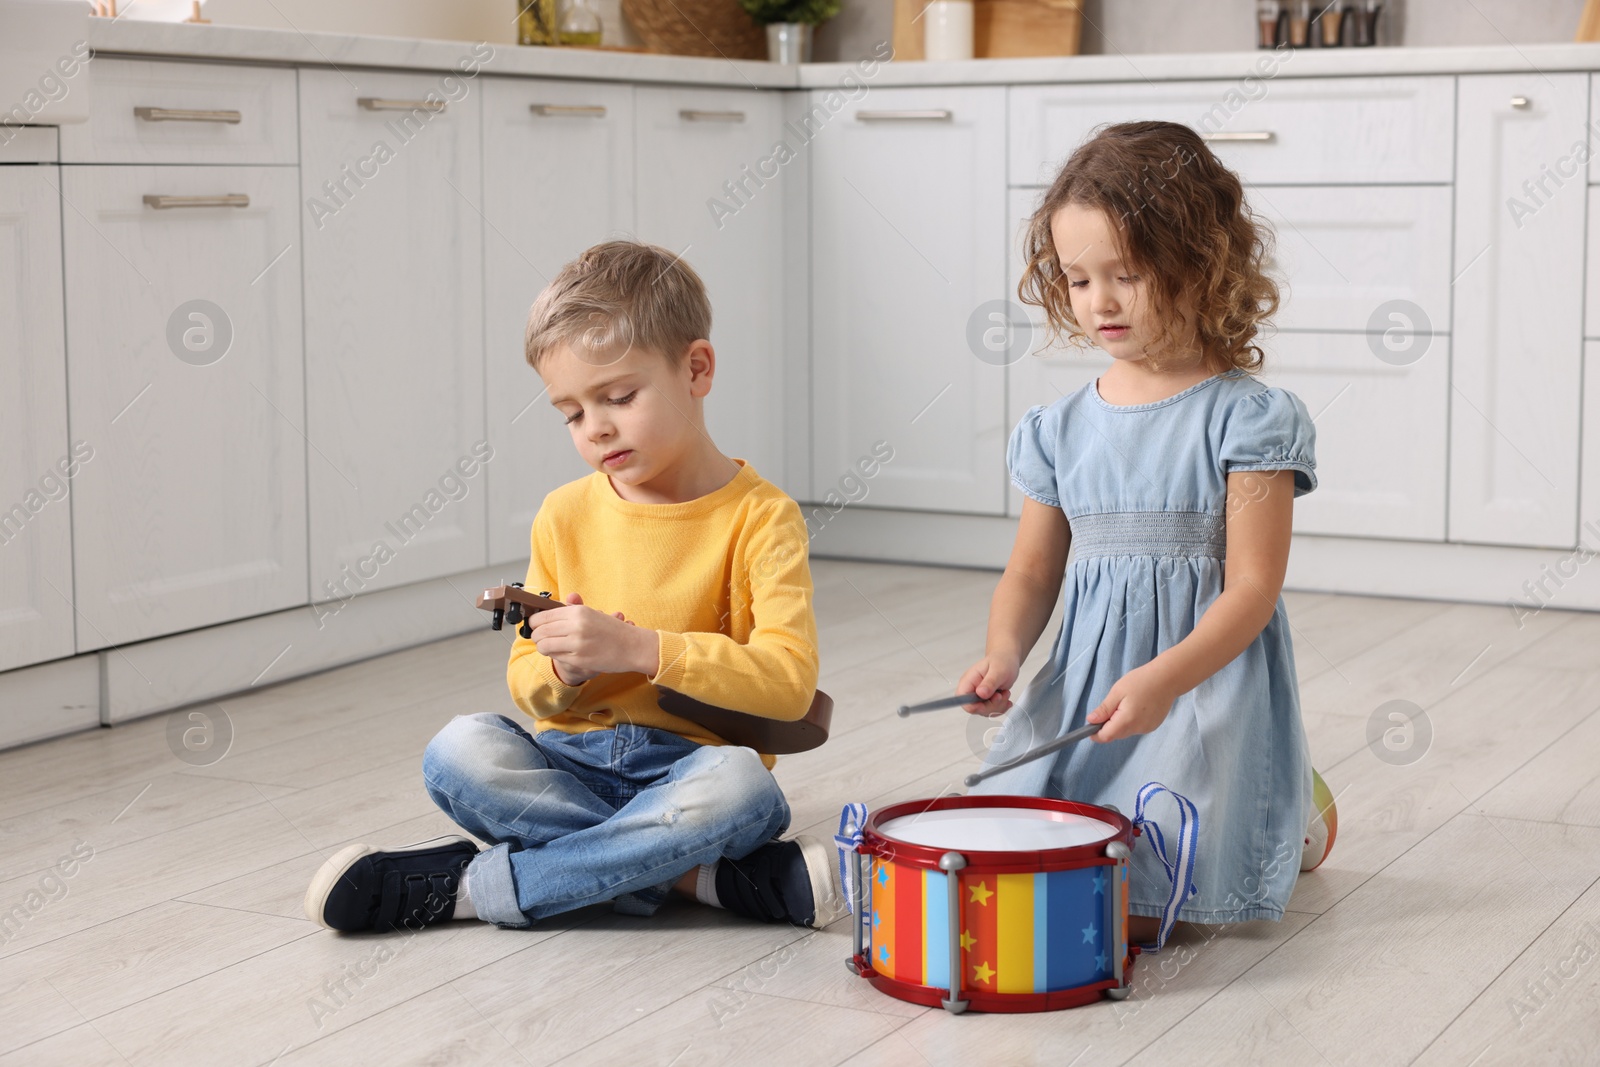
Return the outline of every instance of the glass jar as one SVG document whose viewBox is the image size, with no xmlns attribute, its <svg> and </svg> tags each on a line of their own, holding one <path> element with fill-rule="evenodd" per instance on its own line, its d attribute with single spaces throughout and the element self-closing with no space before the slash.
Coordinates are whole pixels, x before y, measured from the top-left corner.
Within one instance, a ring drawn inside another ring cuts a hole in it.
<svg viewBox="0 0 1600 1067">
<path fill-rule="evenodd" d="M 518 13 L 517 24 L 519 45 L 550 46 L 559 44 L 557 25 L 557 0 L 516 0 Z"/>
</svg>

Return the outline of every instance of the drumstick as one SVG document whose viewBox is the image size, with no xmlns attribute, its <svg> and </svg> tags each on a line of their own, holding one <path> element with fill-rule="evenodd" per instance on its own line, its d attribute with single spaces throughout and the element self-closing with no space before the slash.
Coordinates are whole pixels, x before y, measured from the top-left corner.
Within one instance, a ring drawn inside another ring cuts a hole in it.
<svg viewBox="0 0 1600 1067">
<path fill-rule="evenodd" d="M 968 704 L 979 704 L 985 702 L 974 693 L 969 693 L 940 698 L 913 705 L 901 705 L 896 712 L 901 717 L 907 717 L 914 713 L 934 710 Z"/>
<path fill-rule="evenodd" d="M 995 774 L 1052 753 L 1070 745 L 1097 732 L 1103 723 L 1091 723 L 1072 731 L 1054 740 L 1038 746 L 1017 759 L 1005 764 L 997 765 L 967 776 L 964 781 L 969 789 Z"/>
</svg>

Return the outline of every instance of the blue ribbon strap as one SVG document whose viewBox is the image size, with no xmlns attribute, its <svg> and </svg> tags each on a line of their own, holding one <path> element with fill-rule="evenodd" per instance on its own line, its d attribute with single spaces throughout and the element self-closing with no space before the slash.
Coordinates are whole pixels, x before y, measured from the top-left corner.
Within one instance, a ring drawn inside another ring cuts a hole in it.
<svg viewBox="0 0 1600 1067">
<path fill-rule="evenodd" d="M 854 864 L 850 857 L 857 851 L 863 840 L 864 830 L 868 815 L 868 809 L 864 803 L 850 803 L 842 807 L 838 832 L 834 838 L 838 855 L 839 883 L 848 906 L 853 912 L 855 897 Z"/>
<path fill-rule="evenodd" d="M 1167 899 L 1163 906 L 1156 941 L 1141 948 L 1159 951 L 1167 940 L 1183 903 L 1198 892 L 1193 879 L 1195 857 L 1198 841 L 1198 814 L 1195 805 L 1185 797 L 1156 782 L 1149 782 L 1137 794 L 1133 823 L 1150 842 L 1156 855 L 1168 874 L 1170 887 Z M 1145 817 L 1145 804 L 1163 791 L 1171 796 L 1178 809 L 1179 819 L 1175 847 L 1170 856 L 1166 839 L 1155 819 Z"/>
</svg>

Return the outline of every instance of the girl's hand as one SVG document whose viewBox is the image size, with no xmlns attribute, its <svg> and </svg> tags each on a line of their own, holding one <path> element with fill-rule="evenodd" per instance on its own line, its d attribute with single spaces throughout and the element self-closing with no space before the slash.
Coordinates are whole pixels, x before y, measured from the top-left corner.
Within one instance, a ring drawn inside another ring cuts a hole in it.
<svg viewBox="0 0 1600 1067">
<path fill-rule="evenodd" d="M 649 675 L 656 671 L 659 640 L 655 632 L 641 628 L 618 612 L 608 614 L 584 605 L 581 594 L 571 593 L 563 599 L 568 606 L 541 612 L 530 621 L 531 637 L 538 651 L 551 659 L 559 677 L 569 685 L 580 685 L 600 674 L 639 671 Z"/>
<path fill-rule="evenodd" d="M 1011 707 L 1010 692 L 1019 672 L 1020 665 L 1008 659 L 992 654 L 984 657 L 965 672 L 956 685 L 957 694 L 974 693 L 980 700 L 962 706 L 968 713 L 994 717 L 1002 714 Z"/>
<path fill-rule="evenodd" d="M 1087 715 L 1086 722 L 1106 724 L 1091 737 L 1099 744 L 1130 736 L 1152 732 L 1163 723 L 1179 693 L 1148 664 L 1128 672 L 1112 686 L 1104 701 Z"/>
</svg>

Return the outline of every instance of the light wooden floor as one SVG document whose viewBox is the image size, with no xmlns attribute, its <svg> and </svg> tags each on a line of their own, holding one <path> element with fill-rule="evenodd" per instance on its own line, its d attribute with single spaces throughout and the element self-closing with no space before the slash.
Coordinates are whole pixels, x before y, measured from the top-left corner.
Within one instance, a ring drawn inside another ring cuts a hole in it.
<svg viewBox="0 0 1600 1067">
<path fill-rule="evenodd" d="M 1600 1062 L 1600 615 L 1546 611 L 1518 628 L 1508 608 L 1297 594 L 1287 597 L 1314 760 L 1339 798 L 1340 838 L 1327 865 L 1299 881 L 1287 918 L 1214 932 L 1184 927 L 1166 953 L 1141 961 L 1132 999 L 1042 1015 L 949 1017 L 883 996 L 846 972 L 847 923 L 820 932 L 761 926 L 682 902 L 645 921 L 594 909 L 517 933 L 465 921 L 411 935 L 339 937 L 316 928 L 300 913 L 305 883 L 324 857 L 352 840 L 402 844 L 452 829 L 422 792 L 418 758 L 428 738 L 454 713 L 511 709 L 502 679 L 508 631 L 485 631 L 224 701 L 235 738 L 225 758 L 208 767 L 180 763 L 167 744 L 167 715 L 0 754 L 0 913 L 21 904 L 27 916 L 0 943 L 0 1064 L 405 1064 L 409 1063 L 798 1064 L 1500 1064 Z M 836 700 L 835 738 L 823 749 L 778 763 L 799 829 L 830 836 L 841 802 L 927 798 L 953 789 L 975 764 L 959 710 L 907 722 L 892 714 L 897 703 L 944 694 L 981 651 L 994 572 L 816 562 L 824 687 Z M 1367 746 L 1368 717 L 1391 698 L 1426 708 L 1434 733 L 1425 755 L 1405 766 L 1383 761 Z M 46 872 L 75 847 L 91 857 L 59 881 Z"/>
</svg>

